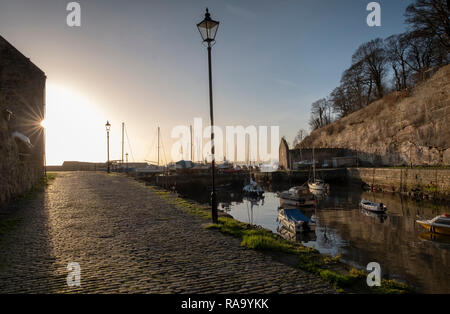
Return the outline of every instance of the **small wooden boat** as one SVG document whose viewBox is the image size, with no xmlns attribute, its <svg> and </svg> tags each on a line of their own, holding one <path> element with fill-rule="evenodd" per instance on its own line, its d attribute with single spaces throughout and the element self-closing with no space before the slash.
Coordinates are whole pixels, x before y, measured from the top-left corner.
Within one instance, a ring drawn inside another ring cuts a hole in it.
<svg viewBox="0 0 450 314">
<path fill-rule="evenodd" d="M 284 227 L 293 232 L 301 232 L 314 231 L 316 225 L 315 221 L 307 217 L 298 210 L 296 209 L 281 209 L 278 215 L 278 220 L 282 223 Z"/>
<path fill-rule="evenodd" d="M 450 235 L 450 216 L 449 214 L 445 214 L 436 217 L 431 220 L 417 220 L 416 222 L 421 226 L 431 233 L 435 233 L 439 234 Z"/>
<path fill-rule="evenodd" d="M 297 186 L 299 187 L 294 187 L 288 190 L 279 194 L 281 206 L 285 206 L 286 205 L 295 207 L 308 206 L 315 206 L 315 200 L 314 196 L 306 187 L 302 186 Z"/>
<path fill-rule="evenodd" d="M 387 211 L 387 207 L 382 203 L 370 202 L 372 201 L 365 200 L 361 200 L 360 204 L 361 208 L 362 208 L 368 211 L 378 213 L 383 213 Z"/>
</svg>

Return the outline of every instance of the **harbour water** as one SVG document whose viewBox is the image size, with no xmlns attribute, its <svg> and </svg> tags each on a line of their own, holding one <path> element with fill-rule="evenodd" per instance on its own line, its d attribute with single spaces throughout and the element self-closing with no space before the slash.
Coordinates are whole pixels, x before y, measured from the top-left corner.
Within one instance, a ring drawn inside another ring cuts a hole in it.
<svg viewBox="0 0 450 314">
<path fill-rule="evenodd" d="M 280 200 L 277 193 L 289 188 L 289 186 L 265 186 L 265 198 L 260 200 L 252 200 L 244 198 L 239 188 L 218 192 L 219 208 L 240 221 L 264 227 L 292 241 L 297 241 L 308 247 L 313 247 L 322 253 L 334 256 L 341 255 L 341 260 L 358 268 L 365 268 L 368 263 L 375 262 L 380 264 L 383 277 L 407 283 L 426 293 L 450 293 L 450 236 L 433 236 L 429 234 L 416 223 L 416 219 L 421 218 L 431 219 L 440 214 L 450 213 L 449 204 L 438 204 L 430 202 L 417 202 L 394 194 L 365 192 L 358 186 L 332 185 L 329 194 L 318 200 L 317 208 L 299 209 L 306 216 L 316 215 L 317 225 L 315 231 L 303 234 L 294 234 L 285 229 L 277 219 L 280 206 Z M 383 203 L 389 208 L 385 215 L 376 215 L 360 209 L 358 205 L 362 198 Z M 204 203 L 208 202 L 208 193 L 191 193 L 185 196 Z"/>
</svg>

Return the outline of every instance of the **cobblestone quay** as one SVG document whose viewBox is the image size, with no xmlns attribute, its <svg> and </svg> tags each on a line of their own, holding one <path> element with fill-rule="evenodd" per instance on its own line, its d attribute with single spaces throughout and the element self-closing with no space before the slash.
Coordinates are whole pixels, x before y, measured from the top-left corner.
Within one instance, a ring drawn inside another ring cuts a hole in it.
<svg viewBox="0 0 450 314">
<path fill-rule="evenodd" d="M 241 246 L 239 240 L 222 234 L 217 231 L 204 228 L 205 221 L 176 208 L 147 187 L 130 178 L 95 172 L 68 172 L 59 174 L 46 190 L 31 200 L 16 203 L 0 210 L 0 219 L 4 221 L 14 219 L 18 224 L 0 236 L 0 293 L 232 293 L 322 293 L 335 292 L 329 285 L 317 277 L 279 262 L 267 255 Z M 68 287 L 66 279 L 69 273 L 66 266 L 71 262 L 79 263 L 81 270 L 81 286 Z"/>
</svg>

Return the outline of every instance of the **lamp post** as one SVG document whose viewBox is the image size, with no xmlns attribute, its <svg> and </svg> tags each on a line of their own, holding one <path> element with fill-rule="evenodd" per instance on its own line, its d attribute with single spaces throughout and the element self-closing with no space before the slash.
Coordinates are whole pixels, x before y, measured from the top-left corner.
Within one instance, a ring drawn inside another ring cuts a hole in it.
<svg viewBox="0 0 450 314">
<path fill-rule="evenodd" d="M 128 173 L 128 153 L 125 154 L 126 158 L 126 173 Z"/>
<path fill-rule="evenodd" d="M 211 53 L 211 49 L 215 42 L 215 37 L 219 26 L 219 22 L 211 19 L 210 14 L 207 7 L 204 20 L 197 24 L 197 27 L 201 35 L 203 42 L 207 44 L 208 56 L 209 78 L 209 87 L 210 109 L 211 131 L 211 155 L 212 159 L 211 163 L 212 179 L 211 205 L 212 207 L 212 219 L 213 223 L 218 223 L 217 203 L 215 187 L 215 154 L 214 131 L 213 102 L 212 85 Z"/>
<path fill-rule="evenodd" d="M 108 120 L 106 124 L 105 124 L 107 135 L 107 172 L 110 173 L 110 169 L 109 152 L 109 134 L 111 126 L 111 125 Z"/>
</svg>

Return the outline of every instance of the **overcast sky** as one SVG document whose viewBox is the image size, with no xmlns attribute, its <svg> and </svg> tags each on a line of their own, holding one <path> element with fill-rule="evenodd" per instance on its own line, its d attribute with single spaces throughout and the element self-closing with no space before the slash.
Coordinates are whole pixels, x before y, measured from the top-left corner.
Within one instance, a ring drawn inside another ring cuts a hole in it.
<svg viewBox="0 0 450 314">
<path fill-rule="evenodd" d="M 162 1 L 81 0 L 81 27 L 70 28 L 66 24 L 66 6 L 69 1 L 55 0 L 0 0 L 0 34 L 28 57 L 47 74 L 47 116 L 47 164 L 58 164 L 65 160 L 105 161 L 105 123 L 108 118 L 112 124 L 111 143 L 111 159 L 120 159 L 120 125 L 123 120 L 126 124 L 134 160 L 156 160 L 156 126 L 160 124 L 163 140 L 168 160 L 171 145 L 170 132 L 175 125 L 192 125 L 194 117 L 202 117 L 205 124 L 209 123 L 207 68 L 207 51 L 202 45 L 196 24 L 203 19 L 205 7 L 209 7 L 212 17 L 221 22 L 213 51 L 213 74 L 216 125 L 280 125 L 280 136 L 285 135 L 291 142 L 299 128 L 308 129 L 309 110 L 312 102 L 329 94 L 339 83 L 341 74 L 350 64 L 352 54 L 361 43 L 379 37 L 384 37 L 405 31 L 404 10 L 413 1 L 401 0 L 380 0 L 382 11 L 382 26 L 369 28 L 366 23 L 368 0 L 294 0 L 290 1 L 240 0 L 166 0 Z"/>
</svg>

